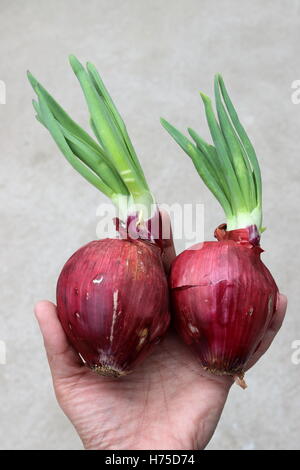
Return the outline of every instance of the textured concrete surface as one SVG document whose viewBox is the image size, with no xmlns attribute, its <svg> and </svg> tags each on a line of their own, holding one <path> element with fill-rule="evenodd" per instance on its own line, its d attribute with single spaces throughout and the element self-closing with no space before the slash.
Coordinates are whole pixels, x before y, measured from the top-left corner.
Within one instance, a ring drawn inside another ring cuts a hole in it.
<svg viewBox="0 0 300 470">
<path fill-rule="evenodd" d="M 158 117 L 162 115 L 182 129 L 188 125 L 208 136 L 198 90 L 212 94 L 212 79 L 215 72 L 221 71 L 258 153 L 263 173 L 265 224 L 268 228 L 263 237 L 264 260 L 276 278 L 281 290 L 289 296 L 288 317 L 271 349 L 248 375 L 249 390 L 232 389 L 218 429 L 208 449 L 300 449 L 300 367 L 291 362 L 292 342 L 300 338 L 299 291 L 299 252 L 300 106 L 291 102 L 292 82 L 300 78 L 300 1 L 176 0 L 128 1 L 30 0 L 0 1 L 0 77 L 7 85 L 7 103 L 0 106 L 1 188 L 1 276 L 0 339 L 7 344 L 7 365 L 0 365 L 0 449 L 79 449 L 81 445 L 73 429 L 56 404 L 42 342 L 32 311 L 34 303 L 41 298 L 54 299 L 56 278 L 65 260 L 82 244 L 95 237 L 97 205 L 106 200 L 69 167 L 46 132 L 35 122 L 31 105 L 32 91 L 25 78 L 25 72 L 29 67 L 82 125 L 87 122 L 87 114 L 78 84 L 67 62 L 67 56 L 71 51 L 84 61 L 92 60 L 98 67 L 124 117 L 154 193 L 161 202 L 203 202 L 205 206 L 205 238 L 211 240 L 213 229 L 223 220 L 222 211 L 196 175 L 191 163 L 161 128 Z M 178 251 L 184 247 L 184 241 L 177 240 Z"/>
</svg>

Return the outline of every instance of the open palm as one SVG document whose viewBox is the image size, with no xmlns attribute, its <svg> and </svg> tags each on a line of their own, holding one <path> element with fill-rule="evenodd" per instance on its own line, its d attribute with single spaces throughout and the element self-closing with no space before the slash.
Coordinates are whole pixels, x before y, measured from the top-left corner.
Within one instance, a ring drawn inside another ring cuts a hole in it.
<svg viewBox="0 0 300 470">
<path fill-rule="evenodd" d="M 214 376 L 204 371 L 193 354 L 172 331 L 167 336 L 161 344 L 157 345 L 150 357 L 130 375 L 117 379 L 99 376 L 87 369 L 69 343 L 58 319 L 55 305 L 47 301 L 42 301 L 36 305 L 36 315 L 43 335 L 57 399 L 60 405 L 75 427 L 86 449 L 203 449 L 209 441 L 217 424 L 232 383 L 232 378 Z M 249 366 L 253 365 L 269 346 L 280 327 L 286 310 L 286 298 L 280 295 L 276 314 L 263 342 Z"/>
</svg>

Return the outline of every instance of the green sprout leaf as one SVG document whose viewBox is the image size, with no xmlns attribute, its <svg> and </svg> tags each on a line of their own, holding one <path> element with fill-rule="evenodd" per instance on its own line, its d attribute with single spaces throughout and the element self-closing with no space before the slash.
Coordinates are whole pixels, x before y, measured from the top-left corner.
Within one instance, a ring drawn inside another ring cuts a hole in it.
<svg viewBox="0 0 300 470">
<path fill-rule="evenodd" d="M 130 198 L 131 208 L 133 208 L 132 204 L 145 204 L 149 214 L 155 201 L 150 191 L 141 166 L 128 134 L 126 127 L 95 66 L 90 63 L 87 64 L 87 71 L 74 55 L 70 55 L 70 64 L 79 81 L 85 96 L 90 114 L 90 123 L 97 141 L 79 126 L 54 99 L 29 71 L 28 79 L 38 97 L 38 101 L 33 100 L 33 106 L 35 110 L 37 120 L 47 128 L 61 151 L 70 164 L 90 183 L 113 200 L 113 202 L 124 209 L 124 197 Z"/>
<path fill-rule="evenodd" d="M 215 78 L 214 86 L 217 115 L 216 117 L 210 98 L 203 93 L 200 93 L 204 106 L 207 121 L 214 145 L 209 144 L 192 129 L 187 129 L 195 144 L 192 143 L 174 127 L 165 120 L 161 120 L 162 124 L 168 132 L 180 146 L 191 158 L 201 178 L 220 203 L 227 217 L 227 225 L 229 230 L 254 224 L 261 231 L 262 214 L 261 203 L 261 178 L 259 166 L 254 149 L 239 119 L 225 87 L 222 77 L 218 74 Z"/>
</svg>

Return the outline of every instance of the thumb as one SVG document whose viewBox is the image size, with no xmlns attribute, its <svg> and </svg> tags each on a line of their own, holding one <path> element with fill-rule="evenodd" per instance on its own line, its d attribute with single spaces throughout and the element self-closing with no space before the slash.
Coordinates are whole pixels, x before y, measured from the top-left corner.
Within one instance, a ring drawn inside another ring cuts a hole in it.
<svg viewBox="0 0 300 470">
<path fill-rule="evenodd" d="M 46 301 L 39 301 L 35 307 L 35 313 L 43 338 L 49 364 L 53 378 L 54 379 L 68 378 L 79 372 L 83 364 L 79 356 L 69 343 L 57 315 L 57 311 L 56 307 L 52 302 Z"/>
</svg>

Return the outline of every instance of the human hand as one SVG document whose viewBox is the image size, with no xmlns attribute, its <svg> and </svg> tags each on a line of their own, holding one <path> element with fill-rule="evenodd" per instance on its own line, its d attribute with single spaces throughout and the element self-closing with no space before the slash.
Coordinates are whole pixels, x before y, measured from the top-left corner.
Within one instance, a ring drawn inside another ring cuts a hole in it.
<svg viewBox="0 0 300 470">
<path fill-rule="evenodd" d="M 156 347 L 150 357 L 130 375 L 117 379 L 99 376 L 84 366 L 77 354 L 69 344 L 58 318 L 55 305 L 47 301 L 42 301 L 36 305 L 36 314 L 43 336 L 57 399 L 61 407 L 76 429 L 86 449 L 172 449 L 176 450 L 203 449 L 212 437 L 233 381 L 230 377 L 215 376 L 203 370 L 194 354 L 180 340 L 173 331 L 169 332 L 164 341 Z M 280 295 L 278 306 L 274 319 L 249 367 L 253 365 L 269 347 L 280 327 L 286 310 L 286 298 Z"/>
</svg>

